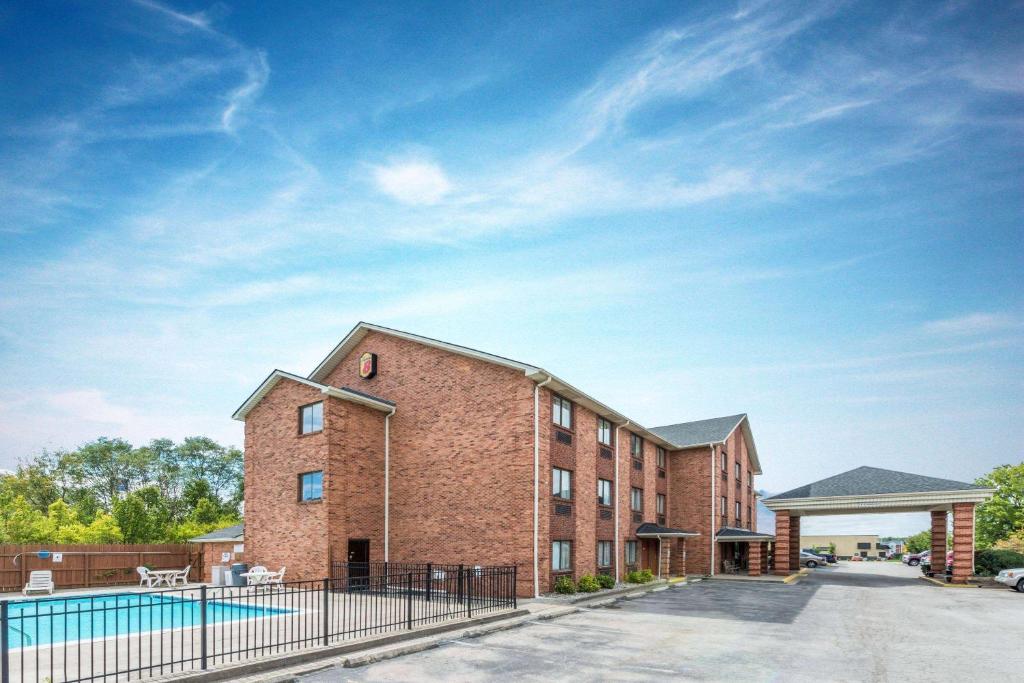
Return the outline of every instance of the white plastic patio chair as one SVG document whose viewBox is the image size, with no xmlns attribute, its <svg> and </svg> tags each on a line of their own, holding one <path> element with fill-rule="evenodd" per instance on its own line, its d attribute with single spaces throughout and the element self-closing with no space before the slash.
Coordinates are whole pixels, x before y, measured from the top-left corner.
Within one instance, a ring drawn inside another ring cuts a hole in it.
<svg viewBox="0 0 1024 683">
<path fill-rule="evenodd" d="M 140 580 L 139 585 L 141 586 L 145 584 L 148 588 L 153 588 L 158 579 L 157 577 L 152 575 L 147 567 L 143 566 L 136 567 L 138 573 L 140 576 Z"/>
<path fill-rule="evenodd" d="M 173 575 L 170 582 L 172 586 L 176 585 L 179 580 L 181 581 L 182 585 L 187 585 L 189 579 L 189 575 L 192 565 L 188 565 L 188 566 L 179 572 Z"/>
<path fill-rule="evenodd" d="M 266 583 L 279 586 L 283 584 L 283 579 L 286 571 L 286 567 L 282 566 L 278 572 L 269 572 Z"/>
<path fill-rule="evenodd" d="M 37 570 L 30 573 L 29 581 L 23 589 L 23 595 L 27 595 L 31 592 L 44 592 L 52 595 L 54 588 L 54 584 L 52 580 L 52 572 L 49 570 Z"/>
</svg>

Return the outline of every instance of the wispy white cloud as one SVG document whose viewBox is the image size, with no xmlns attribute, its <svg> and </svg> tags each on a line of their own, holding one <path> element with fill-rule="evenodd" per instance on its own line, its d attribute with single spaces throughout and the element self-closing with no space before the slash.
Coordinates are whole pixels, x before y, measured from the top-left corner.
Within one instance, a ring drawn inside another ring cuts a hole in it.
<svg viewBox="0 0 1024 683">
<path fill-rule="evenodd" d="M 436 204 L 452 190 L 452 184 L 441 167 L 429 161 L 403 160 L 372 167 L 372 174 L 378 190 L 405 204 L 416 205 L 429 205 Z"/>
<path fill-rule="evenodd" d="M 1005 313 L 976 312 L 970 314 L 926 322 L 922 325 L 922 329 L 926 334 L 942 336 L 967 336 L 998 333 L 1014 330 L 1024 329 L 1024 323 L 1013 316 Z"/>
</svg>

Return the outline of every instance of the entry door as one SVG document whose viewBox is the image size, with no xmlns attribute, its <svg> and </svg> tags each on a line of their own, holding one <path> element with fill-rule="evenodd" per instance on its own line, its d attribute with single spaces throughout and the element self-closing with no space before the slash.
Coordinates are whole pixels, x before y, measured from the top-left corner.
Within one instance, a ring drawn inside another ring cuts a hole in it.
<svg viewBox="0 0 1024 683">
<path fill-rule="evenodd" d="M 656 540 L 645 539 L 643 542 L 644 546 L 643 551 L 644 559 L 641 567 L 652 571 L 652 573 L 657 574 L 657 567 L 658 561 L 657 556 L 658 552 Z"/>
<path fill-rule="evenodd" d="M 368 587 L 370 574 L 369 555 L 369 540 L 363 539 L 349 539 L 348 544 L 348 577 L 350 590 L 363 590 Z"/>
</svg>

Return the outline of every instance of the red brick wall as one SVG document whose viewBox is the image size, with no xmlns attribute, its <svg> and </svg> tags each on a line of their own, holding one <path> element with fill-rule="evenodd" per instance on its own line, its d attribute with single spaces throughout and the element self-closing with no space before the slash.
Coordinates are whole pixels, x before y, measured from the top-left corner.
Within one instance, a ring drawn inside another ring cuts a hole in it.
<svg viewBox="0 0 1024 683">
<path fill-rule="evenodd" d="M 324 432 L 302 435 L 298 434 L 298 407 L 323 399 L 323 394 L 317 389 L 289 380 L 281 380 L 248 415 L 245 424 L 245 559 L 251 564 L 262 564 L 274 569 L 287 565 L 287 579 L 318 579 L 328 575 L 328 516 L 325 502 L 298 502 L 298 475 L 303 472 L 325 470 L 325 491 L 329 486 L 327 467 L 328 433 L 336 417 L 325 401 Z"/>
<path fill-rule="evenodd" d="M 242 561 L 242 556 L 233 553 L 236 542 L 232 541 L 230 542 L 217 542 L 196 544 L 201 547 L 203 556 L 203 575 L 200 579 L 204 582 L 212 582 L 213 566 L 217 565 L 228 566 L 235 562 Z M 231 553 L 232 557 L 228 562 L 223 562 L 221 558 L 224 552 Z"/>
<path fill-rule="evenodd" d="M 709 446 L 669 452 L 669 475 L 668 522 L 670 526 L 700 533 L 700 536 L 688 538 L 686 544 L 686 571 L 695 574 L 705 574 L 710 572 L 710 539 L 713 532 L 712 526 L 710 481 L 712 476 L 717 477 L 716 484 L 719 488 L 720 478 L 717 461 L 713 473 L 711 466 L 711 455 Z M 716 491 L 714 523 L 718 523 L 718 491 Z"/>
<path fill-rule="evenodd" d="M 357 389 L 395 402 L 398 408 L 391 420 L 391 505 L 390 560 L 493 564 L 519 564 L 520 593 L 532 592 L 533 490 L 533 383 L 518 371 L 371 331 L 328 376 L 324 383 Z M 358 377 L 358 356 L 367 351 L 378 354 L 378 373 L 367 381 Z M 550 492 L 550 471 L 541 466 L 542 490 Z M 546 528 L 547 507 L 541 505 L 542 529 Z M 381 543 L 371 542 L 371 554 L 376 556 Z"/>
</svg>

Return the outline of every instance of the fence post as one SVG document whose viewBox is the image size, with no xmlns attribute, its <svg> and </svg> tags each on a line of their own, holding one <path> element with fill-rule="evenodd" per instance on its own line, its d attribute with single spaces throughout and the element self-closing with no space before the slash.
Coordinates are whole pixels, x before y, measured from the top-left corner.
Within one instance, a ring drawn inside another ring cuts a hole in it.
<svg viewBox="0 0 1024 683">
<path fill-rule="evenodd" d="M 514 565 L 512 575 L 512 596 L 513 608 L 517 610 L 517 591 L 518 587 L 517 582 L 517 565 Z"/>
<path fill-rule="evenodd" d="M 325 647 L 329 644 L 329 627 L 330 623 L 329 614 L 330 605 L 329 588 L 329 583 L 330 579 L 326 578 L 323 580 L 322 627 L 322 642 Z"/>
<path fill-rule="evenodd" d="M 463 599 L 464 579 L 464 568 L 462 564 L 460 564 L 458 569 L 457 586 L 457 602 L 461 603 Z"/>
<path fill-rule="evenodd" d="M 9 683 L 10 674 L 9 669 L 9 617 L 8 610 L 9 602 L 5 600 L 0 603 L 0 680 L 3 683 Z"/>
<path fill-rule="evenodd" d="M 383 585 L 384 593 L 386 596 L 389 592 L 389 564 L 386 560 L 383 564 Z M 368 571 L 368 577 L 372 576 L 372 564 L 367 563 Z"/>
<path fill-rule="evenodd" d="M 427 563 L 427 567 L 426 586 L 425 585 L 426 593 L 426 602 L 431 602 L 432 584 L 432 578 L 433 574 L 432 567 L 432 563 Z"/>
<path fill-rule="evenodd" d="M 206 671 L 207 667 L 207 587 L 204 583 L 200 588 L 200 593 L 201 637 L 201 669 Z"/>
<path fill-rule="evenodd" d="M 413 618 L 412 614 L 413 600 L 413 588 L 412 573 L 408 572 L 406 579 L 407 613 L 407 626 L 410 631 L 413 627 Z"/>
<path fill-rule="evenodd" d="M 472 590 L 473 582 L 472 578 L 473 576 L 473 571 L 471 570 L 470 574 L 466 578 L 467 611 L 468 618 L 472 618 L 472 602 L 473 588 Z"/>
</svg>

